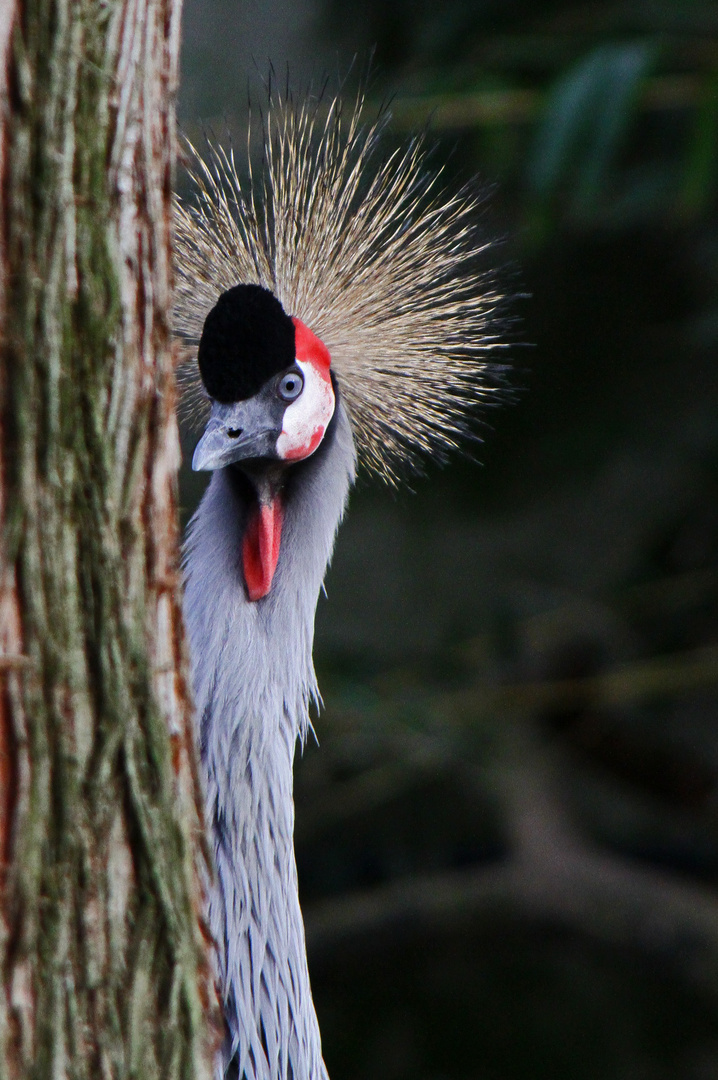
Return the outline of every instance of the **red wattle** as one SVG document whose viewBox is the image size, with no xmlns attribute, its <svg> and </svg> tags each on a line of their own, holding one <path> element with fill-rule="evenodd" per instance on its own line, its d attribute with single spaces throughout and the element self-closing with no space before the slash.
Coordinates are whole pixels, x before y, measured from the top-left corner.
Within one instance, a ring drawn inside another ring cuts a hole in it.
<svg viewBox="0 0 718 1080">
<path fill-rule="evenodd" d="M 250 510 L 242 546 L 244 576 L 249 600 L 254 602 L 267 595 L 270 590 L 279 555 L 283 517 L 283 509 L 279 495 L 275 495 L 269 502 L 255 504 Z"/>
</svg>

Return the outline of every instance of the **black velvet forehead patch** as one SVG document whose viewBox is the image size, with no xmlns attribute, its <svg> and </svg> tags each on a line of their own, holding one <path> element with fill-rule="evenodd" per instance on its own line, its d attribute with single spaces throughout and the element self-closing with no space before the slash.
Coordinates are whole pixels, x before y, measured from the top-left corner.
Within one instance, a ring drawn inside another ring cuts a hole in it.
<svg viewBox="0 0 718 1080">
<path fill-rule="evenodd" d="M 198 360 L 202 381 L 209 395 L 218 402 L 229 403 L 252 397 L 270 377 L 291 366 L 295 359 L 295 333 L 294 324 L 272 292 L 258 285 L 240 284 L 224 292 L 206 318 L 198 350 Z"/>
</svg>

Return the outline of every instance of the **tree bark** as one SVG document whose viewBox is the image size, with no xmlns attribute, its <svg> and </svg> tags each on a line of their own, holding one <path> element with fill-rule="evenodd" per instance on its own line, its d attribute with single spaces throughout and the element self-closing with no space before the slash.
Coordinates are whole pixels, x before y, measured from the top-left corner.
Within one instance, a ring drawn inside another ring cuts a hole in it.
<svg viewBox="0 0 718 1080">
<path fill-rule="evenodd" d="M 177 470 L 179 459 L 171 337 L 170 213 L 180 0 L 0 0 L 0 171 L 3 213 L 0 222 L 0 849 L 2 855 L 0 1041 L 0 1077 L 200 1078 L 209 1076 L 214 999 L 201 912 L 207 871 L 178 588 Z"/>
</svg>

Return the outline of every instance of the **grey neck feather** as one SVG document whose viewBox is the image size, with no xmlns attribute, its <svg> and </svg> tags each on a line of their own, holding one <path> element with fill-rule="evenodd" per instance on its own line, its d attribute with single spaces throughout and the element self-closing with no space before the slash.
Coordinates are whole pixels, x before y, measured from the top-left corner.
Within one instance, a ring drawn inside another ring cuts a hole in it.
<svg viewBox="0 0 718 1080">
<path fill-rule="evenodd" d="M 216 1077 L 235 1076 L 249 1080 L 323 1080 L 326 1076 L 317 1021 L 311 996 L 293 845 L 294 817 L 292 775 L 295 740 L 305 737 L 309 726 L 308 704 L 318 694 L 312 659 L 315 606 L 355 471 L 355 451 L 347 415 L 340 402 L 324 442 L 311 459 L 294 468 L 287 490 L 280 554 L 270 594 L 254 604 L 246 599 L 241 566 L 241 546 L 246 508 L 241 489 L 227 469 L 216 472 L 190 525 L 185 550 L 185 615 L 189 638 L 200 751 L 205 775 L 207 812 L 214 845 L 217 877 L 210 890 L 209 921 L 217 947 L 218 976 L 224 999 L 228 1038 L 217 1063 Z"/>
</svg>

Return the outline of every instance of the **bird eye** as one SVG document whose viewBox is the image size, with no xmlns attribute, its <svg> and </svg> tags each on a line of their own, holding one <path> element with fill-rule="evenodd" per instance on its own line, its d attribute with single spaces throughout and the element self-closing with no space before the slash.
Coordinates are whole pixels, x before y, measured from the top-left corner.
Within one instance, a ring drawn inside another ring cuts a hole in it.
<svg viewBox="0 0 718 1080">
<path fill-rule="evenodd" d="M 301 393 L 304 385 L 304 381 L 300 372 L 296 371 L 292 371 L 284 375 L 278 386 L 278 393 L 281 398 L 286 401 L 294 401 Z"/>
</svg>

